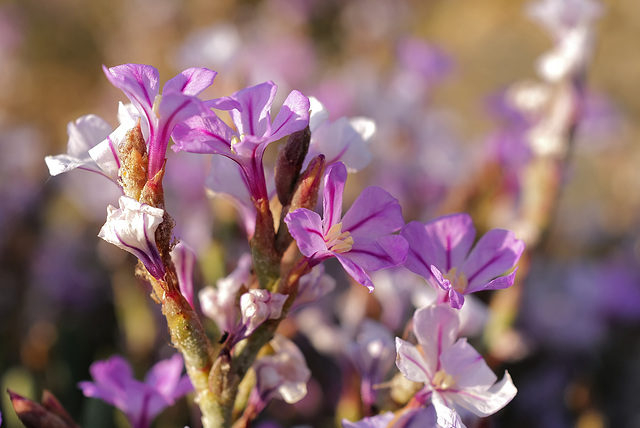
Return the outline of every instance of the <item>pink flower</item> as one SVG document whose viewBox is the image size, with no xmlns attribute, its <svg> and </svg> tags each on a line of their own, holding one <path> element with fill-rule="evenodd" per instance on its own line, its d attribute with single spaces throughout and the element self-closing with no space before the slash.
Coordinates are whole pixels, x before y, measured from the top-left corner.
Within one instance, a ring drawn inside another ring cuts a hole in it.
<svg viewBox="0 0 640 428">
<path fill-rule="evenodd" d="M 417 310 L 413 318 L 413 331 L 419 344 L 415 345 L 396 337 L 396 348 L 397 352 L 396 365 L 406 378 L 412 381 L 424 383 L 424 387 L 416 395 L 417 401 L 426 405 L 429 398 L 435 409 L 439 425 L 446 427 L 463 427 L 455 408 L 461 407 L 478 416 L 483 417 L 495 413 L 511 401 L 517 392 L 507 371 L 502 381 L 496 383 L 497 378 L 477 351 L 467 343 L 466 337 L 456 340 L 459 327 L 458 312 L 444 305 L 434 305 Z"/>
<path fill-rule="evenodd" d="M 483 290 L 507 288 L 514 283 L 516 270 L 506 276 L 501 276 L 517 263 L 524 249 L 523 241 L 516 239 L 513 232 L 499 229 L 494 229 L 488 232 L 473 246 L 476 233 L 471 217 L 464 213 L 444 216 L 427 223 L 411 222 L 404 227 L 401 233 L 409 242 L 409 250 L 405 266 L 411 271 L 425 278 L 435 287 L 439 287 L 448 294 L 440 301 L 449 301 L 452 307 L 460 309 L 464 302 L 464 295 Z"/>
</svg>

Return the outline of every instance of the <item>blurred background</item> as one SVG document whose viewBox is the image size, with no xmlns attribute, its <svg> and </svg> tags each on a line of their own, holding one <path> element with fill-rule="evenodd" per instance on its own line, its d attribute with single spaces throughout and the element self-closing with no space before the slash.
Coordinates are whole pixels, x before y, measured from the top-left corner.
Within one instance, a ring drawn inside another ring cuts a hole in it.
<svg viewBox="0 0 640 428">
<path fill-rule="evenodd" d="M 375 119 L 378 131 L 371 144 L 375 164 L 353 178 L 349 189 L 354 196 L 361 184 L 380 184 L 401 200 L 406 220 L 427 220 L 453 211 L 470 211 L 480 232 L 492 227 L 511 227 L 510 212 L 523 183 L 509 184 L 507 167 L 491 158 L 493 143 L 510 125 L 497 113 L 500 95 L 515 83 L 538 80 L 534 63 L 553 44 L 547 34 L 523 13 L 528 1 L 514 0 L 152 0 L 88 1 L 76 0 L 6 0 L 0 4 L 0 320 L 0 385 L 38 400 L 43 387 L 52 391 L 81 425 L 95 427 L 127 426 L 123 416 L 104 403 L 84 398 L 75 384 L 89 378 L 89 364 L 117 353 L 128 357 L 140 379 L 153 363 L 172 354 L 164 321 L 146 288 L 133 277 L 134 259 L 96 238 L 109 203 L 114 204 L 118 194 L 102 179 L 80 170 L 50 179 L 43 157 L 66 152 L 66 123 L 93 112 L 116 126 L 117 102 L 127 99 L 106 80 L 101 67 L 133 62 L 157 66 L 162 83 L 187 67 L 208 67 L 220 73 L 204 98 L 228 95 L 247 86 L 272 79 L 279 86 L 277 106 L 293 88 L 320 99 L 335 120 L 342 116 L 366 116 Z M 498 339 L 488 334 L 477 340 L 498 373 L 508 367 L 520 392 L 514 402 L 484 426 L 561 427 L 640 427 L 640 222 L 640 145 L 638 139 L 640 55 L 640 7 L 636 0 L 603 1 L 604 12 L 597 22 L 593 61 L 587 66 L 585 107 L 566 166 L 562 165 L 561 191 L 551 210 L 545 235 L 526 255 L 515 297 L 481 296 L 496 311 L 507 304 L 510 320 Z M 200 185 L 206 176 L 207 160 L 179 154 L 169 188 L 181 197 L 168 204 L 182 237 L 199 251 L 198 284 L 211 284 L 234 268 L 233 261 L 247 248 L 230 206 L 207 200 Z M 347 403 L 329 400 L 328 388 L 346 374 L 307 342 L 313 376 L 309 400 L 284 412 L 279 404 L 261 419 L 289 426 L 306 423 L 314 427 L 335 426 L 336 418 L 349 415 Z M 155 427 L 197 425 L 184 399 L 160 416 Z M 0 401 L 5 427 L 20 427 L 3 392 Z"/>
</svg>

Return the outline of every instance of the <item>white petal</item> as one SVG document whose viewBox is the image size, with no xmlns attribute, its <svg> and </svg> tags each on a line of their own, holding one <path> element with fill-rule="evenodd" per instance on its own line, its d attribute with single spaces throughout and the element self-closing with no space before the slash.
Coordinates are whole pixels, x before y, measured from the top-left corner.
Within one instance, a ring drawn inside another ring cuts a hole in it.
<svg viewBox="0 0 640 428">
<path fill-rule="evenodd" d="M 517 390 L 508 372 L 505 372 L 505 375 L 501 381 L 495 384 L 491 388 L 484 390 L 481 388 L 466 388 L 462 391 L 458 391 L 455 395 L 450 395 L 451 399 L 458 405 L 468 410 L 477 416 L 484 417 L 495 413 L 508 404 L 517 394 Z"/>
</svg>

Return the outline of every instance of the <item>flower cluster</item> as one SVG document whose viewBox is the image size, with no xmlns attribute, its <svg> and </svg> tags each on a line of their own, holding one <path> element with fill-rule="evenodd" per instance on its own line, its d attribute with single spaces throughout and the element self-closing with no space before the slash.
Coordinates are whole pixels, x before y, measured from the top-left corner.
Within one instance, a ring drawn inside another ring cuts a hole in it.
<svg viewBox="0 0 640 428">
<path fill-rule="evenodd" d="M 584 93 L 584 72 L 590 59 L 593 23 L 602 10 L 594 0 L 538 0 L 526 12 L 550 33 L 555 46 L 538 61 L 539 84 L 514 85 L 501 96 L 499 110 L 510 122 L 491 146 L 513 206 L 523 204 L 504 221 L 482 218 L 484 189 L 460 190 L 444 160 L 458 156 L 456 143 L 437 149 L 422 139 L 455 139 L 420 113 L 432 87 L 452 66 L 443 52 L 411 38 L 399 41 L 397 56 L 401 67 L 393 73 L 379 104 L 368 111 L 395 119 L 387 128 L 366 117 L 333 118 L 320 100 L 266 81 L 211 100 L 204 95 L 218 73 L 207 68 L 188 68 L 161 86 L 158 71 L 149 65 L 128 64 L 102 69 L 111 84 L 122 91 L 130 103 L 118 103 L 116 128 L 97 116 L 88 114 L 68 124 L 68 153 L 45 158 L 52 176 L 80 168 L 104 177 L 118 192 L 97 236 L 136 257 L 136 276 L 151 288 L 151 298 L 162 307 L 172 346 L 180 353 L 153 366 L 144 382 L 136 380 L 127 361 L 117 355 L 90 367 L 92 379 L 78 385 L 86 397 L 98 398 L 121 410 L 134 428 L 147 428 L 161 411 L 192 390 L 204 427 L 244 427 L 281 405 L 292 404 L 292 415 L 320 408 L 321 387 L 327 402 L 336 391 L 336 416 L 344 427 L 428 427 L 459 428 L 481 424 L 477 419 L 493 415 L 510 403 L 518 391 L 509 373 L 499 366 L 508 356 L 495 337 L 511 328 L 509 308 L 496 318 L 493 297 L 520 298 L 514 286 L 530 268 L 524 255 L 538 244 L 549 221 L 551 203 L 537 205 L 527 198 L 532 174 L 544 174 L 546 189 L 558 190 L 556 169 L 568 152 Z M 210 196 L 223 196 L 232 202 L 245 235 L 232 245 L 207 248 L 211 228 L 195 229 L 202 242 L 190 242 L 179 225 L 192 222 L 179 217 L 193 208 L 185 195 L 172 196 L 172 173 Z M 407 152 L 417 157 L 405 168 L 405 160 L 386 145 L 407 134 Z M 415 165 L 436 154 L 442 169 L 414 178 Z M 207 174 L 179 168 L 180 158 L 209 161 Z M 369 176 L 379 185 L 356 187 L 368 177 L 360 172 L 373 163 Z M 50 403 L 43 406 L 70 426 L 75 425 Z M 317 367 L 331 367 L 331 376 L 317 376 Z M 445 198 L 453 208 L 439 216 Z M 493 369 L 505 372 L 500 381 Z M 479 351 L 492 355 L 486 361 Z"/>
<path fill-rule="evenodd" d="M 442 426 L 463 426 L 458 407 L 480 416 L 488 416 L 506 405 L 517 392 L 509 376 L 495 386 L 495 376 L 465 339 L 456 340 L 460 324 L 458 312 L 469 293 L 512 286 L 516 271 L 501 276 L 515 266 L 525 246 L 509 230 L 491 230 L 473 246 L 476 233 L 469 215 L 455 214 L 424 223 L 405 223 L 399 201 L 379 186 L 366 187 L 343 214 L 344 191 L 349 173 L 364 168 L 371 158 L 365 146 L 375 131 L 375 124 L 366 118 L 328 120 L 328 113 L 318 101 L 292 90 L 273 120 L 270 112 L 278 89 L 272 81 L 256 85 L 219 99 L 201 100 L 197 96 L 212 83 L 216 73 L 206 69 L 188 69 L 166 83 L 160 95 L 157 70 L 147 65 L 130 64 L 104 69 L 107 78 L 129 98 L 131 105 L 120 104 L 118 111 L 120 126 L 111 132 L 103 119 L 89 115 L 69 124 L 69 153 L 46 158 L 52 176 L 77 168 L 103 174 L 122 189 L 118 207 L 108 206 L 106 222 L 97 236 L 135 255 L 141 264 L 140 276 L 151 284 L 156 300 L 162 304 L 174 345 L 182 352 L 191 381 L 161 378 L 160 371 L 172 366 L 171 373 L 180 375 L 181 357 L 157 364 L 144 383 L 133 380 L 129 366 L 119 356 L 93 365 L 91 370 L 95 382 L 80 383 L 85 395 L 102 399 L 123 410 L 135 427 L 146 427 L 159 411 L 194 386 L 205 426 L 223 426 L 230 421 L 216 409 L 232 406 L 239 384 L 250 368 L 256 376 L 242 418 L 248 424 L 276 397 L 292 404 L 304 398 L 310 373 L 302 353 L 293 342 L 274 332 L 292 307 L 302 316 L 305 307 L 333 290 L 336 282 L 324 273 L 323 262 L 334 257 L 354 281 L 374 292 L 373 272 L 403 266 L 424 278 L 437 293 L 436 304 L 417 310 L 412 321 L 417 346 L 397 337 L 394 351 L 391 331 L 372 320 L 364 324 L 358 338 L 349 347 L 349 357 L 360 376 L 363 405 L 371 411 L 377 400 L 377 387 L 385 378 L 395 357 L 398 369 L 409 380 L 423 385 L 403 408 L 368 419 L 366 424 L 412 419 Z M 176 243 L 172 233 L 174 222 L 165 207 L 163 179 L 167 167 L 166 150 L 172 137 L 174 151 L 216 155 L 209 181 L 235 201 L 243 218 L 251 253 L 240 257 L 237 268 L 228 276 L 198 292 L 201 311 L 215 322 L 219 339 L 211 343 L 194 309 L 194 271 L 197 255 L 185 242 Z M 274 174 L 266 173 L 264 154 L 269 144 L 290 136 L 280 151 Z M 214 110 L 228 112 L 236 129 L 230 127 Z M 274 188 L 276 192 L 281 221 L 274 220 Z M 318 193 L 322 193 L 322 216 L 315 211 Z M 215 161 L 226 157 L 236 165 Z"/>
</svg>

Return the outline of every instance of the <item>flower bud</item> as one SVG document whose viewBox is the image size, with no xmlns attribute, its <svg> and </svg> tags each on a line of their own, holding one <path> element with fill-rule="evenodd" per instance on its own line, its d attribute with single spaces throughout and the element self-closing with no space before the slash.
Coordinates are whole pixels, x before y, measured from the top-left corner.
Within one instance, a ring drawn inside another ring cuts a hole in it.
<svg viewBox="0 0 640 428">
<path fill-rule="evenodd" d="M 276 174 L 275 179 L 277 195 L 282 205 L 285 206 L 289 204 L 293 195 L 293 192 L 305 158 L 308 151 L 311 136 L 311 132 L 308 126 L 302 130 L 295 132 L 289 136 L 285 145 L 279 152 L 276 167 Z"/>
</svg>

